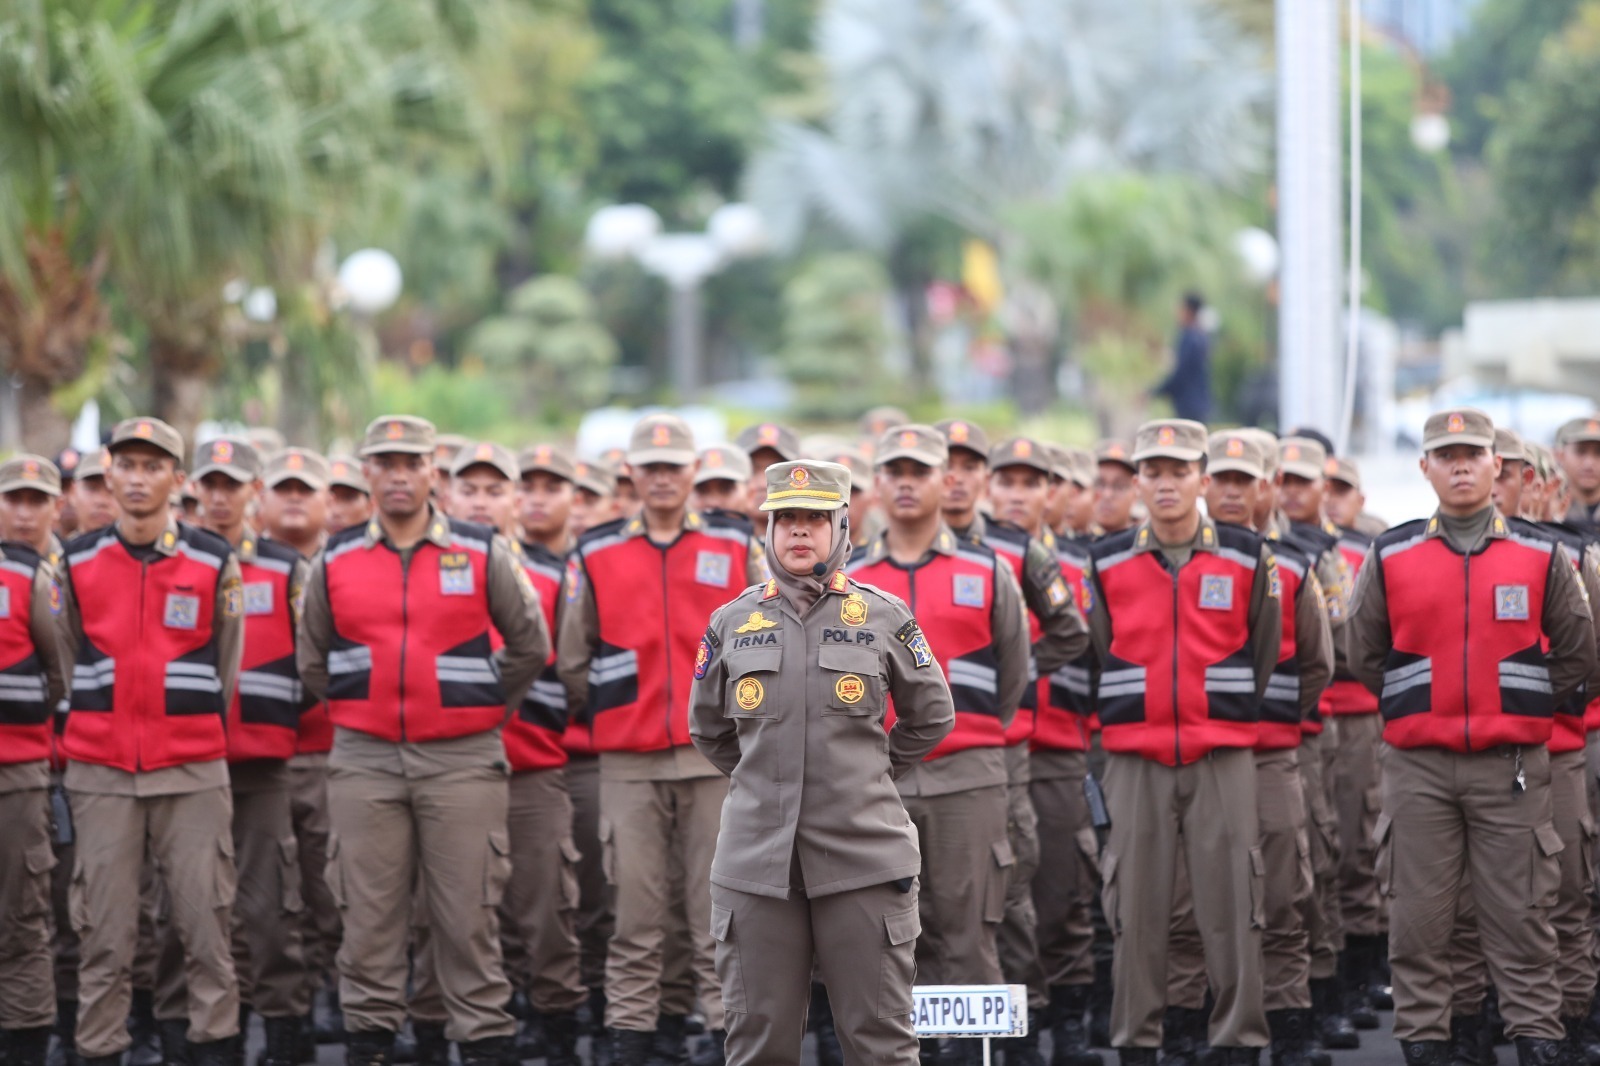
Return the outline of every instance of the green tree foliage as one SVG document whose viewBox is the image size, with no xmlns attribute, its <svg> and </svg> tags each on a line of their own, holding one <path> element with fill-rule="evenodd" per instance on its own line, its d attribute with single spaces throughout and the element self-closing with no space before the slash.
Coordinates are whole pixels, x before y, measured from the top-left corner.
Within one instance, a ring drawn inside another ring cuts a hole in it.
<svg viewBox="0 0 1600 1066">
<path fill-rule="evenodd" d="M 1513 116 L 1507 109 L 1507 91 L 1533 72 L 1546 41 L 1559 33 L 1589 0 L 1482 0 L 1473 10 L 1471 27 L 1440 66 L 1452 93 L 1455 151 L 1475 157 L 1481 154 L 1498 124 Z"/>
<path fill-rule="evenodd" d="M 882 359 L 886 338 L 883 325 L 885 304 L 889 291 L 888 279 L 879 260 L 865 253 L 834 253 L 815 256 L 806 262 L 784 289 L 782 360 L 785 376 L 795 385 L 796 397 L 793 414 L 802 419 L 826 420 L 852 417 L 871 406 L 883 386 Z"/>
<path fill-rule="evenodd" d="M 557 421 L 572 411 L 594 407 L 609 396 L 610 374 L 619 353 L 614 338 L 594 320 L 594 310 L 588 294 L 576 280 L 558 276 L 541 276 L 525 282 L 509 294 L 505 313 L 482 321 L 470 334 L 465 345 L 466 358 L 480 360 L 490 371 L 520 393 L 520 409 L 548 421 Z"/>
</svg>

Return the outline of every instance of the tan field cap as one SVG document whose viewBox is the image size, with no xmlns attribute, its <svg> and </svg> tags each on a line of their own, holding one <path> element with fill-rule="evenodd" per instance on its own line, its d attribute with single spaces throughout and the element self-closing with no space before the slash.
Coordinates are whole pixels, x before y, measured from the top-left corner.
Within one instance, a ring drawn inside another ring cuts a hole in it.
<svg viewBox="0 0 1600 1066">
<path fill-rule="evenodd" d="M 1055 471 L 1049 447 L 1029 437 L 1018 436 L 1006 439 L 995 445 L 990 452 L 989 465 L 994 470 L 1009 466 L 1026 466 L 1050 476 Z"/>
<path fill-rule="evenodd" d="M 1131 457 L 1132 449 L 1125 441 L 1113 439 L 1103 439 L 1094 446 L 1093 453 L 1096 465 L 1111 463 L 1122 465 L 1131 471 L 1136 471 L 1136 467 Z"/>
<path fill-rule="evenodd" d="M 753 475 L 753 467 L 750 456 L 742 447 L 734 445 L 715 445 L 700 452 L 700 465 L 694 479 L 694 484 L 699 485 L 713 480 L 746 481 Z"/>
<path fill-rule="evenodd" d="M 1309 438 L 1291 437 L 1279 441 L 1279 466 L 1283 473 L 1300 477 L 1313 482 L 1324 478 L 1327 459 L 1326 448 L 1319 442 Z"/>
<path fill-rule="evenodd" d="M 789 509 L 833 511 L 847 505 L 850 488 L 850 471 L 840 464 L 816 460 L 802 460 L 775 464 L 766 469 L 767 495 L 759 510 L 768 512 Z"/>
<path fill-rule="evenodd" d="M 990 457 L 990 445 L 988 436 L 982 428 L 974 423 L 960 419 L 947 419 L 936 424 L 935 428 L 944 436 L 948 449 L 963 448 L 976 454 L 987 461 Z"/>
<path fill-rule="evenodd" d="M 872 408 L 860 417 L 858 427 L 860 434 L 873 440 L 880 438 L 892 427 L 911 424 L 911 418 L 907 412 L 897 407 L 885 405 Z"/>
<path fill-rule="evenodd" d="M 180 465 L 184 462 L 184 446 L 182 436 L 174 427 L 156 418 L 140 416 L 119 422 L 114 428 L 106 450 L 113 453 L 121 446 L 131 444 L 146 444 L 154 446 L 175 458 Z"/>
<path fill-rule="evenodd" d="M 466 444 L 470 443 L 470 439 L 460 434 L 446 433 L 436 435 L 434 446 L 434 458 L 435 466 L 441 470 L 448 471 L 452 469 L 456 457 L 459 452 Z"/>
<path fill-rule="evenodd" d="M 1181 419 L 1168 419 L 1148 422 L 1140 426 L 1136 434 L 1132 460 L 1134 464 L 1155 458 L 1169 458 L 1181 461 L 1198 461 L 1206 455 L 1207 443 L 1207 431 L 1204 425 L 1196 421 Z"/>
<path fill-rule="evenodd" d="M 241 438 L 221 437 L 206 442 L 197 448 L 194 467 L 190 474 L 191 479 L 197 483 L 210 473 L 221 473 L 237 482 L 246 483 L 255 481 L 262 476 L 262 464 L 259 454 L 253 445 Z"/>
<path fill-rule="evenodd" d="M 329 487 L 329 461 L 319 453 L 306 448 L 290 447 L 270 457 L 265 464 L 263 479 L 268 489 L 292 481 L 298 481 L 314 491 L 323 491 Z M 361 489 L 370 493 L 370 489 Z"/>
<path fill-rule="evenodd" d="M 104 447 L 85 454 L 73 474 L 74 481 L 83 480 L 94 477 L 104 477 L 106 469 L 109 465 L 109 449 Z"/>
<path fill-rule="evenodd" d="M 559 446 L 545 443 L 526 446 L 516 457 L 521 477 L 525 478 L 531 474 L 538 472 L 546 473 L 568 481 L 576 482 L 576 465 L 568 452 Z"/>
<path fill-rule="evenodd" d="M 387 415 L 375 419 L 367 426 L 359 454 L 363 458 L 375 455 L 391 453 L 426 455 L 435 455 L 436 431 L 432 423 L 419 417 L 407 415 Z"/>
<path fill-rule="evenodd" d="M 53 497 L 61 496 L 62 480 L 60 471 L 54 462 L 42 456 L 31 453 L 23 453 L 0 464 L 0 493 L 24 490 L 34 490 Z"/>
<path fill-rule="evenodd" d="M 654 414 L 641 419 L 633 428 L 626 454 L 626 463 L 633 468 L 656 463 L 684 466 L 692 465 L 698 456 L 691 428 L 683 419 L 671 414 Z"/>
<path fill-rule="evenodd" d="M 1492 449 L 1494 445 L 1494 426 L 1489 416 L 1480 410 L 1469 408 L 1460 408 L 1435 413 L 1429 416 L 1424 427 L 1423 450 L 1428 451 L 1455 444 L 1461 444 Z"/>
<path fill-rule="evenodd" d="M 578 488 L 585 489 L 599 496 L 609 496 L 614 494 L 617 480 L 615 471 L 610 464 L 602 460 L 579 460 L 574 463 L 574 483 Z"/>
<path fill-rule="evenodd" d="M 942 433 L 934 427 L 920 424 L 907 424 L 889 428 L 879 440 L 875 457 L 875 465 L 881 467 L 897 459 L 906 458 L 934 467 L 943 466 L 948 460 L 948 447 Z"/>
<path fill-rule="evenodd" d="M 1326 467 L 1326 477 L 1330 480 L 1339 481 L 1354 488 L 1357 492 L 1361 492 L 1361 478 L 1359 466 L 1355 461 L 1346 457 L 1330 458 Z"/>
<path fill-rule="evenodd" d="M 771 449 L 779 455 L 781 461 L 792 461 L 800 457 L 801 451 L 798 434 L 791 428 L 777 423 L 767 422 L 747 427 L 736 436 L 735 445 L 749 457 L 763 449 Z"/>
<path fill-rule="evenodd" d="M 516 456 L 506 447 L 495 442 L 484 441 L 480 442 L 469 442 L 458 449 L 450 470 L 452 478 L 457 477 L 473 466 L 485 465 L 503 475 L 507 480 L 515 482 L 521 479 L 520 468 Z"/>
<path fill-rule="evenodd" d="M 1494 454 L 1504 460 L 1527 461 L 1529 456 L 1520 436 L 1512 430 L 1501 427 L 1494 427 Z"/>
<path fill-rule="evenodd" d="M 1267 477 L 1259 442 L 1246 432 L 1234 430 L 1212 433 L 1208 440 L 1208 457 L 1207 468 L 1209 473 L 1238 472 L 1259 480 Z"/>
<path fill-rule="evenodd" d="M 1561 446 L 1584 442 L 1600 442 L 1600 413 L 1570 420 L 1562 425 L 1556 434 L 1556 445 Z"/>
<path fill-rule="evenodd" d="M 330 486 L 340 486 L 371 495 L 371 487 L 365 477 L 358 460 L 353 457 L 342 455 L 335 455 L 329 459 L 328 470 L 328 481 Z"/>
</svg>

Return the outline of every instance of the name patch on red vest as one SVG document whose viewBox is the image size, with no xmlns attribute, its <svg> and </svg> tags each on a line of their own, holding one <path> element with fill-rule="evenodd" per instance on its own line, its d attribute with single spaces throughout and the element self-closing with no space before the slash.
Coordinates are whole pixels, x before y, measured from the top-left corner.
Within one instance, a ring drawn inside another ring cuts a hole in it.
<svg viewBox="0 0 1600 1066">
<path fill-rule="evenodd" d="M 979 608 L 985 607 L 985 597 L 983 580 L 978 575 L 953 575 L 953 601 L 955 605 Z"/>
<path fill-rule="evenodd" d="M 440 558 L 440 594 L 448 596 L 469 596 L 474 594 L 474 580 L 469 556 L 463 552 L 444 553 Z"/>
<path fill-rule="evenodd" d="M 718 587 L 727 587 L 730 579 L 730 556 L 715 552 L 703 551 L 697 553 L 695 579 L 697 583 Z"/>
<path fill-rule="evenodd" d="M 196 629 L 198 622 L 200 603 L 198 596 L 169 593 L 165 601 L 163 623 L 166 627 L 185 629 Z"/>
<path fill-rule="evenodd" d="M 1527 621 L 1529 617 L 1529 590 L 1527 585 L 1513 585 L 1509 586 L 1495 586 L 1496 619 L 1502 621 Z"/>
<path fill-rule="evenodd" d="M 1227 575 L 1204 575 L 1202 579 L 1199 592 L 1199 605 L 1201 609 L 1225 611 L 1231 610 L 1233 606 L 1233 578 Z"/>
<path fill-rule="evenodd" d="M 246 616 L 258 616 L 271 615 L 273 608 L 272 584 L 265 582 L 251 582 L 245 584 L 243 589 L 244 611 Z"/>
</svg>

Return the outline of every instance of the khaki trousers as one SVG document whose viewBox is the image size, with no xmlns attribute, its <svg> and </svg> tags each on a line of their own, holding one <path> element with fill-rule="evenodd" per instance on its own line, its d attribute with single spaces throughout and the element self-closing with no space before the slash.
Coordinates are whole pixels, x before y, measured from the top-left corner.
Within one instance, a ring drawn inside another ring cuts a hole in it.
<svg viewBox="0 0 1600 1066">
<path fill-rule="evenodd" d="M 727 779 L 719 777 L 637 781 L 601 778 L 603 862 L 616 892 L 616 927 L 607 952 L 607 1025 L 620 1030 L 652 1031 L 667 1008 L 663 1001 L 664 960 L 672 911 L 671 866 L 675 855 L 684 873 L 683 910 L 691 933 L 693 968 L 708 1029 L 724 1029 L 723 1006 L 716 978 L 714 943 L 710 935 L 710 870 L 720 823 L 721 805 L 727 794 Z"/>
<path fill-rule="evenodd" d="M 588 999 L 581 978 L 575 919 L 579 898 L 577 867 L 580 856 L 570 834 L 572 810 L 561 768 L 513 774 L 510 783 L 508 830 L 511 845 L 512 875 L 500 913 L 508 938 L 519 941 L 526 971 L 517 975 L 534 1009 L 548 1013 L 574 1011 Z"/>
<path fill-rule="evenodd" d="M 1048 986 L 1089 986 L 1094 980 L 1092 906 L 1098 883 L 1099 842 L 1091 825 L 1083 788 L 1088 766 L 1084 752 L 1035 752 L 1033 762 L 1030 791 L 1038 821 L 1039 865 L 1031 886 L 1038 924 L 1039 954 Z"/>
<path fill-rule="evenodd" d="M 291 817 L 299 854 L 300 890 L 303 904 L 300 926 L 308 994 L 314 994 L 327 984 L 341 938 L 339 912 L 327 883 L 327 869 L 330 831 L 327 796 L 327 756 L 321 754 L 297 755 L 289 761 Z"/>
<path fill-rule="evenodd" d="M 808 900 L 796 890 L 789 899 L 775 899 L 712 885 L 712 929 L 716 942 L 716 966 L 727 1009 L 727 1066 L 796 1066 L 800 1062 L 815 958 L 818 975 L 826 986 L 846 1066 L 915 1066 L 919 1056 L 912 1016 L 912 986 L 915 975 L 914 944 L 918 930 L 918 903 L 915 891 L 903 894 L 892 884 L 883 884 Z"/>
<path fill-rule="evenodd" d="M 1003 920 L 997 932 L 997 950 L 1003 977 L 1007 983 L 1024 985 L 1028 990 L 1029 1007 L 1035 1012 L 1043 1010 L 1050 1000 L 1040 957 L 1037 935 L 1038 921 L 1032 895 L 1032 882 L 1039 867 L 1040 845 L 1037 817 L 1032 803 L 1026 765 L 1028 754 L 1026 744 L 1007 749 L 1008 762 L 1019 758 L 1023 764 L 1020 775 L 1014 771 L 1007 787 L 1007 838 L 1016 861 L 1008 875 Z"/>
<path fill-rule="evenodd" d="M 1306 900 L 1304 912 L 1310 955 L 1310 976 L 1316 980 L 1337 977 L 1339 953 L 1344 949 L 1345 933 L 1341 916 L 1339 873 L 1341 854 L 1338 817 L 1331 795 L 1337 741 L 1322 735 L 1304 735 L 1299 750 L 1299 763 L 1306 811 L 1314 889 Z"/>
<path fill-rule="evenodd" d="M 1309 986 L 1310 956 L 1305 916 L 1314 891 L 1307 814 L 1296 749 L 1256 753 L 1260 850 L 1265 869 L 1262 944 L 1263 1004 L 1266 1011 L 1311 1007 Z M 1174 886 L 1175 904 L 1168 958 L 1168 1006 L 1203 1008 L 1206 985 L 1204 950 L 1195 914 L 1187 866 L 1180 853 Z"/>
<path fill-rule="evenodd" d="M 925 984 L 995 984 L 1004 982 L 997 950 L 996 934 L 1005 912 L 1008 879 L 1015 861 L 1006 832 L 1007 810 L 1006 786 L 994 785 L 938 796 L 906 796 L 902 799 L 918 835 L 922 866 L 919 906 L 922 933 L 916 944 L 917 969 Z"/>
<path fill-rule="evenodd" d="M 576 870 L 579 889 L 579 904 L 576 919 L 576 932 L 580 946 L 582 979 L 587 988 L 596 989 L 604 988 L 607 948 L 615 920 L 613 891 L 604 877 L 600 836 L 600 776 L 598 756 L 571 755 L 565 769 L 566 781 L 573 810 L 572 837 L 579 854 Z"/>
<path fill-rule="evenodd" d="M 1339 866 L 1338 871 L 1340 914 L 1346 935 L 1379 935 L 1386 931 L 1387 921 L 1374 872 L 1375 852 L 1372 834 L 1382 807 L 1382 796 L 1378 773 L 1378 755 L 1382 732 L 1380 714 L 1329 716 L 1325 743 L 1331 747 L 1335 763 L 1330 791 L 1336 803 L 1339 835 Z"/>
<path fill-rule="evenodd" d="M 338 955 L 341 1003 L 350 1031 L 399 1030 L 406 1017 L 405 993 L 413 898 L 418 893 L 431 930 L 432 968 L 445 1007 L 447 1038 L 460 1042 L 513 1035 L 516 1023 L 505 1009 L 512 991 L 503 971 L 496 913 L 512 870 L 506 824 L 508 798 L 505 773 L 488 768 L 460 769 L 420 778 L 337 766 L 329 771 L 328 794 L 332 831 L 328 872 L 330 888 L 340 910 L 345 934 Z"/>
<path fill-rule="evenodd" d="M 1437 749 L 1384 749 L 1380 752 L 1384 808 L 1376 829 L 1379 886 L 1388 896 L 1396 1039 L 1411 1041 L 1448 1039 L 1453 977 L 1451 937 L 1463 888 L 1471 892 L 1484 951 L 1509 1035 L 1561 1040 L 1561 992 L 1554 980 L 1559 952 L 1550 914 L 1559 897 L 1561 839 L 1553 824 L 1550 759 L 1543 745 L 1464 754 Z M 1526 791 L 1513 790 L 1519 756 L 1526 781 Z"/>
<path fill-rule="evenodd" d="M 56 1003 L 50 933 L 51 874 L 56 862 L 51 843 L 48 790 L 38 788 L 0 793 L 0 905 L 0 1031 L 52 1026 L 55 1019 Z"/>
<path fill-rule="evenodd" d="M 1183 767 L 1169 767 L 1131 755 L 1108 753 L 1106 794 L 1111 823 L 1110 840 L 1103 858 L 1105 912 L 1114 934 L 1112 1043 L 1120 1048 L 1160 1046 L 1167 985 L 1167 963 L 1176 861 L 1181 850 L 1191 870 L 1205 870 L 1205 877 L 1192 879 L 1191 889 L 1214 1003 L 1209 1030 L 1212 1047 L 1266 1046 L 1268 1035 L 1262 1006 L 1261 931 L 1264 921 L 1264 861 L 1258 840 L 1255 758 L 1247 749 L 1222 749 Z"/>
<path fill-rule="evenodd" d="M 148 847 L 169 901 L 170 917 L 183 952 L 190 1042 L 209 1042 L 232 1037 L 238 1033 L 239 998 L 229 936 L 236 881 L 231 823 L 232 799 L 227 787 L 191 793 L 145 797 L 78 792 L 71 797 L 77 832 L 77 851 L 68 907 L 80 942 L 78 1053 L 87 1058 L 117 1055 L 131 1044 L 126 1024 L 131 1002 L 132 976 L 142 903 L 137 890 Z"/>
</svg>

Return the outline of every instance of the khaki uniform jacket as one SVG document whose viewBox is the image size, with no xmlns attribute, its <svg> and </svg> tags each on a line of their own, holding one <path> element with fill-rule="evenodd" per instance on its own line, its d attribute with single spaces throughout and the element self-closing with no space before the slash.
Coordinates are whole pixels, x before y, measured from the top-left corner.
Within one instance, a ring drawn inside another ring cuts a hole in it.
<svg viewBox="0 0 1600 1066">
<path fill-rule="evenodd" d="M 774 898 L 789 898 L 792 885 L 803 885 L 806 897 L 826 896 L 916 875 L 921 867 L 917 836 L 893 782 L 921 761 L 954 726 L 954 710 L 945 679 L 906 605 L 897 598 L 845 577 L 841 570 L 803 617 L 772 584 L 755 586 L 714 614 L 704 639 L 691 696 L 691 733 L 695 746 L 731 780 L 711 874 L 713 884 Z M 886 736 L 883 721 L 892 697 L 898 719 Z"/>
</svg>

